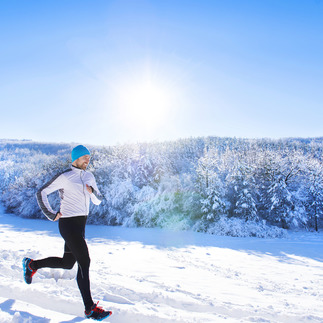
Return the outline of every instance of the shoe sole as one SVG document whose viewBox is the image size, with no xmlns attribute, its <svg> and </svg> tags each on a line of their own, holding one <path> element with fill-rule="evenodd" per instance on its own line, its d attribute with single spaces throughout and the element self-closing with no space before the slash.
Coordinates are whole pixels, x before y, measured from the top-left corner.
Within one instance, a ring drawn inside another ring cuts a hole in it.
<svg viewBox="0 0 323 323">
<path fill-rule="evenodd" d="M 26 279 L 26 270 L 27 272 L 26 263 L 27 259 L 30 259 L 25 257 L 22 262 L 24 274 L 24 280 L 26 284 L 31 284 L 31 280 L 29 283 Z"/>
<path fill-rule="evenodd" d="M 85 318 L 90 319 L 92 319 L 96 321 L 102 321 L 112 315 L 112 312 L 110 311 L 108 311 L 108 315 L 105 316 L 99 319 L 94 319 L 96 318 L 89 317 L 85 315 Z"/>
</svg>

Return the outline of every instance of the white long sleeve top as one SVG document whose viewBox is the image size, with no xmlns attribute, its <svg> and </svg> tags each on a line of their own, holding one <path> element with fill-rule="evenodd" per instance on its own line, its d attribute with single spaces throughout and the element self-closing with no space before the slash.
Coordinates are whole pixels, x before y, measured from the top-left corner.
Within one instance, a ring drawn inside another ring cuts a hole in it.
<svg viewBox="0 0 323 323">
<path fill-rule="evenodd" d="M 54 221 L 59 211 L 62 215 L 62 218 L 65 218 L 84 215 L 87 216 L 89 212 L 90 201 L 97 205 L 101 204 L 102 197 L 99 191 L 94 177 L 91 172 L 72 166 L 71 168 L 59 174 L 47 183 L 38 191 L 36 195 L 38 203 L 43 213 L 49 220 Z M 57 190 L 59 191 L 61 200 L 60 210 L 56 212 L 52 208 L 48 200 L 48 195 Z M 86 185 L 90 186 L 93 192 L 91 195 L 86 188 Z"/>
</svg>

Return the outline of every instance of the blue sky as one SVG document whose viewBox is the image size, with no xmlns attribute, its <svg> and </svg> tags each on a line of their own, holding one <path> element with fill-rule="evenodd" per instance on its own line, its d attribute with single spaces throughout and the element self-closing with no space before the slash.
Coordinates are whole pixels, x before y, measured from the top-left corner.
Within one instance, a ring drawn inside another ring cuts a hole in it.
<svg viewBox="0 0 323 323">
<path fill-rule="evenodd" d="M 50 142 L 70 142 L 99 145 L 141 141 L 159 141 L 202 136 L 222 136 L 252 138 L 313 137 L 322 136 L 323 107 L 323 0 L 265 0 L 259 1 L 177 0 L 131 1 L 97 0 L 41 1 L 5 0 L 0 2 L 0 138 L 29 139 Z"/>
</svg>

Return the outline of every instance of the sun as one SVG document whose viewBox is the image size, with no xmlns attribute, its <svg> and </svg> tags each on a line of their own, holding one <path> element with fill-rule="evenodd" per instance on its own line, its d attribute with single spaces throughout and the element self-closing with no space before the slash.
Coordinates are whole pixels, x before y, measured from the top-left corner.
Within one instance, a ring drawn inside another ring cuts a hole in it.
<svg viewBox="0 0 323 323">
<path fill-rule="evenodd" d="M 169 113 L 172 102 L 171 97 L 171 92 L 162 85 L 148 81 L 137 83 L 124 87 L 123 95 L 120 106 L 123 113 L 123 117 L 126 122 L 134 127 L 147 129 L 151 129 L 161 125 L 165 122 Z"/>
<path fill-rule="evenodd" d="M 119 74 L 109 84 L 111 90 L 107 99 L 106 111 L 110 124 L 116 128 L 119 138 L 128 138 L 125 140 L 133 142 L 161 140 L 169 138 L 176 129 L 176 121 L 185 105 L 184 96 L 184 92 L 182 88 L 181 77 L 174 69 L 170 69 L 167 65 L 159 64 L 149 61 L 141 64 L 136 64 L 120 69 Z"/>
</svg>

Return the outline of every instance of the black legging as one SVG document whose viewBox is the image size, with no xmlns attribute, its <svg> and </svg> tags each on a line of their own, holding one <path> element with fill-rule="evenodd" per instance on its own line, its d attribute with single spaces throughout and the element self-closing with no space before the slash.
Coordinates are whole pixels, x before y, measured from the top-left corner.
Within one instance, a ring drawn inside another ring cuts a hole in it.
<svg viewBox="0 0 323 323">
<path fill-rule="evenodd" d="M 46 267 L 55 268 L 72 269 L 76 261 L 78 264 L 77 283 L 81 293 L 86 311 L 89 310 L 94 303 L 91 296 L 90 288 L 89 273 L 90 259 L 85 237 L 85 226 L 87 218 L 86 216 L 75 216 L 77 217 L 63 218 L 59 218 L 59 230 L 61 235 L 65 241 L 64 252 L 63 258 L 55 257 L 51 257 L 39 260 L 35 260 L 32 264 L 34 269 L 38 269 Z"/>
</svg>

